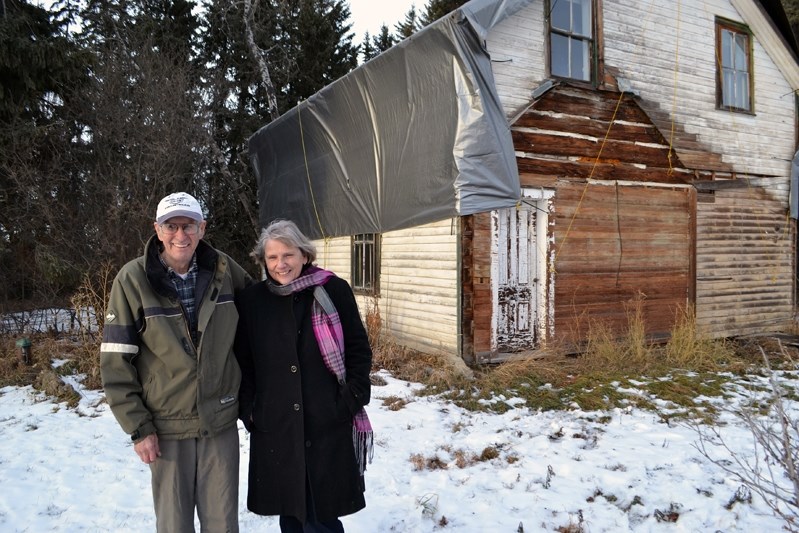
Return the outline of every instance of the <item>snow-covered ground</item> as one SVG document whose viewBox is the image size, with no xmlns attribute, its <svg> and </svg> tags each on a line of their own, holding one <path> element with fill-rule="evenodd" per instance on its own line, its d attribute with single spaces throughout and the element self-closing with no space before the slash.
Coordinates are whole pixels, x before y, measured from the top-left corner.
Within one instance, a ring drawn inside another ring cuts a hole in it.
<svg viewBox="0 0 799 533">
<path fill-rule="evenodd" d="M 698 432 L 684 424 L 666 423 L 657 414 L 632 408 L 602 412 L 565 411 L 541 412 L 518 406 L 501 415 L 469 412 L 435 398 L 414 396 L 419 385 L 397 380 L 380 371 L 388 385 L 374 387 L 369 413 L 376 432 L 376 457 L 367 472 L 366 510 L 342 519 L 348 532 L 532 532 L 545 531 L 626 532 L 778 532 L 784 524 L 755 493 L 750 502 L 735 500 L 742 483 L 697 452 Z M 82 390 L 83 399 L 76 410 L 54 403 L 29 387 L 0 389 L 0 532 L 126 532 L 154 530 L 148 469 L 135 456 L 129 439 L 117 425 L 100 392 Z M 277 519 L 257 516 L 245 510 L 249 436 L 241 427 L 240 523 L 242 532 L 278 532 Z M 752 432 L 727 412 L 718 427 L 728 447 L 745 458 L 753 456 Z M 726 400 L 731 409 L 739 399 Z"/>
</svg>

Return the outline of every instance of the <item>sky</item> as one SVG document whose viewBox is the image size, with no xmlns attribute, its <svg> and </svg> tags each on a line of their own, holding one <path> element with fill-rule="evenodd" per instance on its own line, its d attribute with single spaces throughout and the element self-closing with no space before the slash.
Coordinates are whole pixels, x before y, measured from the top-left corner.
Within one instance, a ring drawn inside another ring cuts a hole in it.
<svg viewBox="0 0 799 533">
<path fill-rule="evenodd" d="M 390 31 L 394 32 L 394 25 L 404 19 L 405 15 L 412 6 L 416 6 L 417 11 L 423 9 L 428 0 L 349 0 L 353 26 L 352 30 L 355 35 L 354 43 L 358 44 L 362 41 L 365 32 L 369 31 L 370 35 L 376 35 L 384 22 L 388 27 Z"/>
<path fill-rule="evenodd" d="M 366 509 L 342 519 L 348 533 L 425 533 L 546 532 L 565 531 L 593 533 L 606 532 L 779 532 L 783 524 L 755 493 L 750 502 L 740 481 L 701 454 L 696 446 L 705 427 L 694 428 L 633 407 L 603 411 L 584 411 L 574 404 L 570 410 L 542 412 L 524 406 L 511 396 L 494 398 L 512 407 L 503 415 L 469 412 L 435 397 L 416 396 L 421 385 L 398 380 L 382 370 L 377 373 L 386 384 L 373 387 L 368 413 L 376 432 L 375 458 L 366 473 Z M 30 387 L 0 387 L 0 532 L 138 532 L 154 530 L 149 469 L 137 459 L 128 436 L 121 431 L 99 391 L 84 390 L 76 379 L 67 378 L 81 392 L 81 403 L 73 410 L 44 397 Z M 277 518 L 257 516 L 245 509 L 249 436 L 240 424 L 241 455 L 239 519 L 242 533 L 279 532 Z M 755 458 L 751 432 L 728 410 L 717 429 L 732 452 L 746 458 Z M 741 387 L 731 391 L 725 405 L 730 410 L 751 394 Z M 716 459 L 727 459 L 727 451 L 712 447 L 708 453 Z M 751 391 L 764 384 L 762 378 L 753 378 Z M 796 420 L 799 406 L 792 402 L 789 413 Z M 417 468 L 426 463 L 437 468 Z"/>
</svg>

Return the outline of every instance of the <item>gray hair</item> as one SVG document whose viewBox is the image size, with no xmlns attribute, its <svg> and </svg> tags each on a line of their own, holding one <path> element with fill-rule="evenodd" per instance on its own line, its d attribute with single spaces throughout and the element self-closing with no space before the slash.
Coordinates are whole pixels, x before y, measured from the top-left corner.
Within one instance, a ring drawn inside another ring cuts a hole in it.
<svg viewBox="0 0 799 533">
<path fill-rule="evenodd" d="M 279 219 L 272 222 L 265 228 L 261 232 L 255 246 L 250 254 L 258 265 L 263 265 L 266 245 L 271 240 L 277 240 L 288 246 L 297 247 L 307 259 L 309 263 L 313 263 L 316 259 L 316 247 L 300 230 L 295 223 L 289 220 L 281 220 Z"/>
</svg>

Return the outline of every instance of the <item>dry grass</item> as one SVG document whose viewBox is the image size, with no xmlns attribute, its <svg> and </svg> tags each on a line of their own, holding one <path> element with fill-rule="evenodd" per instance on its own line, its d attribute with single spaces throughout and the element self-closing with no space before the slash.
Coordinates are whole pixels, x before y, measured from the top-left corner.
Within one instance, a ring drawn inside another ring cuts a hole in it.
<svg viewBox="0 0 799 533">
<path fill-rule="evenodd" d="M 670 341 L 663 343 L 653 343 L 647 338 L 643 313 L 643 297 L 630 300 L 627 309 L 627 329 L 621 337 L 603 322 L 583 317 L 583 323 L 575 326 L 583 332 L 587 341 L 579 355 L 573 354 L 573 345 L 550 344 L 544 348 L 512 357 L 501 364 L 473 367 L 474 377 L 466 378 L 443 358 L 419 353 L 402 347 L 383 336 L 375 352 L 374 367 L 388 369 L 395 377 L 427 385 L 423 393 L 437 394 L 465 408 L 503 412 L 509 408 L 505 402 L 491 401 L 501 395 L 522 398 L 529 407 L 546 410 L 563 408 L 576 403 L 586 410 L 598 410 L 631 405 L 655 410 L 654 398 L 663 399 L 684 412 L 681 416 L 713 417 L 715 413 L 707 403 L 696 404 L 698 396 L 724 396 L 727 383 L 742 373 L 756 371 L 758 364 L 758 349 L 767 339 L 747 340 L 707 339 L 697 330 L 694 310 L 689 307 L 678 311 Z M 627 393 L 625 389 L 643 390 L 644 396 Z M 780 357 L 778 347 L 771 348 L 775 358 Z"/>
<path fill-rule="evenodd" d="M 718 369 L 721 365 L 731 363 L 734 358 L 734 352 L 729 342 L 722 339 L 716 340 L 709 339 L 698 330 L 693 306 L 683 306 L 676 311 L 675 325 L 672 329 L 670 339 L 663 351 L 665 364 L 674 368 L 687 368 L 700 371 L 704 371 Z"/>
<path fill-rule="evenodd" d="M 68 385 L 61 380 L 59 376 L 74 373 L 73 369 L 68 365 L 72 358 L 70 351 L 75 349 L 76 344 L 56 337 L 48 333 L 38 333 L 27 337 L 32 342 L 29 364 L 24 363 L 16 346 L 16 339 L 10 336 L 0 337 L 0 386 L 23 386 L 32 385 L 37 389 L 61 401 L 67 402 L 68 406 L 73 407 L 78 404 L 79 396 L 72 386 Z M 52 362 L 53 357 L 66 360 L 67 364 L 54 369 Z"/>
<path fill-rule="evenodd" d="M 373 351 L 373 369 L 387 369 L 395 378 L 418 383 L 423 383 L 433 387 L 448 388 L 455 387 L 464 382 L 463 372 L 451 361 L 442 355 L 427 354 L 413 350 L 401 345 L 382 330 L 382 321 L 377 303 L 373 302 L 367 308 L 365 319 L 367 332 Z"/>
</svg>

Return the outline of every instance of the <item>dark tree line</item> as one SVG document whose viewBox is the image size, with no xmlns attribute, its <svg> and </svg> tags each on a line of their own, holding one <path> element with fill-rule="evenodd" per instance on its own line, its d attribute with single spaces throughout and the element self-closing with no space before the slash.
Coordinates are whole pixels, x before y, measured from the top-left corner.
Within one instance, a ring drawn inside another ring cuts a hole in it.
<svg viewBox="0 0 799 533">
<path fill-rule="evenodd" d="M 409 9 L 402 20 L 395 24 L 393 34 L 386 24 L 381 26 L 377 34 L 372 35 L 367 32 L 364 36 L 361 46 L 361 55 L 365 61 L 372 59 L 398 42 L 410 36 L 417 31 L 451 12 L 467 2 L 467 0 L 429 0 L 423 11 L 418 13 L 414 5 Z"/>
<path fill-rule="evenodd" d="M 257 273 L 247 256 L 257 234 L 258 213 L 256 183 L 248 162 L 247 139 L 260 127 L 357 66 L 359 55 L 368 59 L 465 2 L 432 0 L 418 16 L 414 9 L 390 32 L 386 26 L 359 46 L 353 41 L 348 0 L 55 0 L 47 10 L 28 0 L 1 0 L 0 5 L 0 282 L 0 311 L 8 310 L 24 299 L 43 306 L 61 303 L 77 288 L 86 273 L 99 272 L 104 264 L 115 269 L 140 253 L 150 233 L 154 207 L 160 198 L 171 191 L 184 190 L 196 195 L 206 207 L 209 224 L 208 240 Z"/>
</svg>

